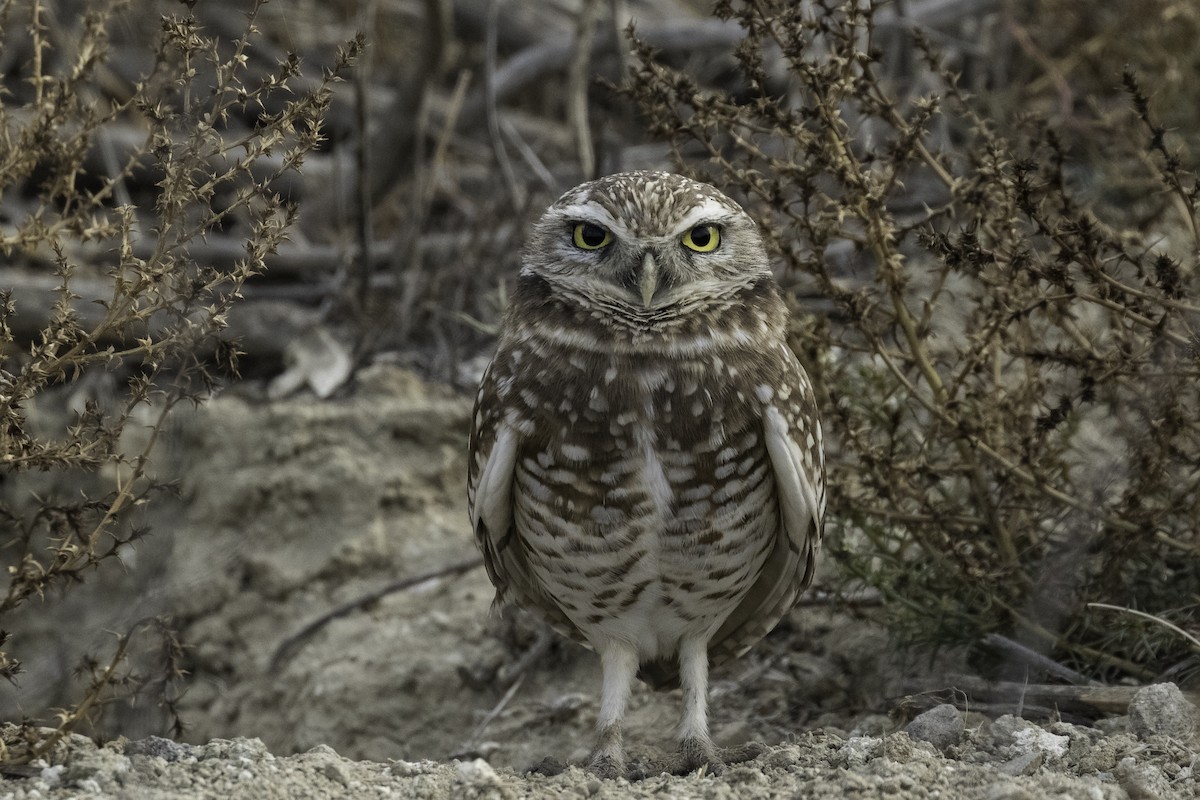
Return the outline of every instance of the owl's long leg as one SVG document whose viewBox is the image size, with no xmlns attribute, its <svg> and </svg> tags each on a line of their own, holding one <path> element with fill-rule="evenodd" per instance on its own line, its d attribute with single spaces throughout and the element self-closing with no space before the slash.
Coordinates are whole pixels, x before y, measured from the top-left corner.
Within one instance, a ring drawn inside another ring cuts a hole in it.
<svg viewBox="0 0 1200 800">
<path fill-rule="evenodd" d="M 598 731 L 597 743 L 589 761 L 588 770 L 599 777 L 610 779 L 627 776 L 621 726 L 638 666 L 638 654 L 631 644 L 610 640 L 598 648 L 602 667 L 602 679 L 601 702 L 597 725 Z"/>
<path fill-rule="evenodd" d="M 679 746 L 674 758 L 668 761 L 666 771 L 676 774 L 687 774 L 703 767 L 710 774 L 722 774 L 727 764 L 752 760 L 766 749 L 761 743 L 751 742 L 731 748 L 719 749 L 714 746 L 709 735 L 707 716 L 708 672 L 708 642 L 704 639 L 689 639 L 681 643 L 679 655 L 681 683 L 684 697 L 684 705 L 678 734 Z"/>
<path fill-rule="evenodd" d="M 707 713 L 708 675 L 708 644 L 706 639 L 693 638 L 682 641 L 679 653 L 680 676 L 683 693 L 683 708 L 678 735 L 679 743 L 678 762 L 671 771 L 676 772 L 690 772 L 703 766 L 711 773 L 718 774 L 723 770 L 724 764 L 717 754 L 709 735 Z"/>
</svg>

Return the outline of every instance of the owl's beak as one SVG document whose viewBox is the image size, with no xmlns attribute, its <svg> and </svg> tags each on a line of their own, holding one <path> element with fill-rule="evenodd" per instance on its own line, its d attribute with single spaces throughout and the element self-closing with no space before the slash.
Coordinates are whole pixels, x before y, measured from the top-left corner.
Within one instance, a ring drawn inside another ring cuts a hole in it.
<svg viewBox="0 0 1200 800">
<path fill-rule="evenodd" d="M 650 306 L 658 285 L 658 266 L 652 254 L 648 252 L 643 256 L 640 280 L 640 287 L 643 304 L 646 308 Z"/>
</svg>

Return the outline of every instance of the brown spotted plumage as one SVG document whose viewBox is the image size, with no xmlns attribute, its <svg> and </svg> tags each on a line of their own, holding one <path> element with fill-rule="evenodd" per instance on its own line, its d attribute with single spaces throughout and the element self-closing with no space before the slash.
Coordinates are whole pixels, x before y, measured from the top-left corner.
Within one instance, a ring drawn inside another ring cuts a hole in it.
<svg viewBox="0 0 1200 800">
<path fill-rule="evenodd" d="M 821 432 L 809 380 L 785 341 L 787 313 L 754 223 L 731 199 L 709 186 L 672 174 L 635 171 L 580 185 L 554 203 L 533 229 L 496 353 L 479 389 L 470 444 L 469 504 L 475 534 L 500 603 L 515 603 L 541 613 L 557 630 L 599 652 L 603 673 L 598 743 L 588 768 L 605 777 L 625 774 L 620 724 L 635 675 L 661 687 L 681 684 L 685 693 L 676 771 L 722 768 L 722 757 L 709 740 L 706 712 L 708 667 L 742 654 L 773 628 L 810 581 L 822 529 L 825 498 Z"/>
</svg>

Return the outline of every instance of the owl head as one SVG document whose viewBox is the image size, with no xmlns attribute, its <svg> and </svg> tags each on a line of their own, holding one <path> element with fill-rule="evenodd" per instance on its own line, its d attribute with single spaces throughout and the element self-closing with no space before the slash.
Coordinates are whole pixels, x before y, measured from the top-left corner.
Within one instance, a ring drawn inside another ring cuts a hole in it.
<svg viewBox="0 0 1200 800">
<path fill-rule="evenodd" d="M 596 303 L 616 313 L 651 315 L 673 308 L 727 298 L 771 274 L 757 225 L 737 203 L 709 185 L 670 173 L 639 171 L 611 175 L 573 188 L 551 205 L 535 225 L 524 252 L 522 274 L 540 276 L 556 293 Z"/>
</svg>

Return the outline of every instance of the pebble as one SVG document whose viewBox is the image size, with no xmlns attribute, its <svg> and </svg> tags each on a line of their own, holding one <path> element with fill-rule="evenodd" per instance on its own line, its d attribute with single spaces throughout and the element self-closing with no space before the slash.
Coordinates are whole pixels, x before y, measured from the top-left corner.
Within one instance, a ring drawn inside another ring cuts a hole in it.
<svg viewBox="0 0 1200 800">
<path fill-rule="evenodd" d="M 1200 709 L 1186 699 L 1175 683 L 1162 683 L 1143 687 L 1136 692 L 1128 708 L 1130 727 L 1133 733 L 1143 739 L 1156 735 L 1165 735 L 1185 743 L 1200 740 Z"/>
<path fill-rule="evenodd" d="M 915 741 L 925 741 L 942 751 L 961 741 L 965 731 L 965 725 L 962 715 L 956 707 L 950 704 L 941 704 L 915 717 L 905 728 L 905 732 Z"/>
<path fill-rule="evenodd" d="M 470 761 L 458 761 L 457 766 L 457 772 L 460 779 L 469 783 L 496 783 L 500 780 L 494 769 L 483 759 L 476 758 Z"/>
</svg>

